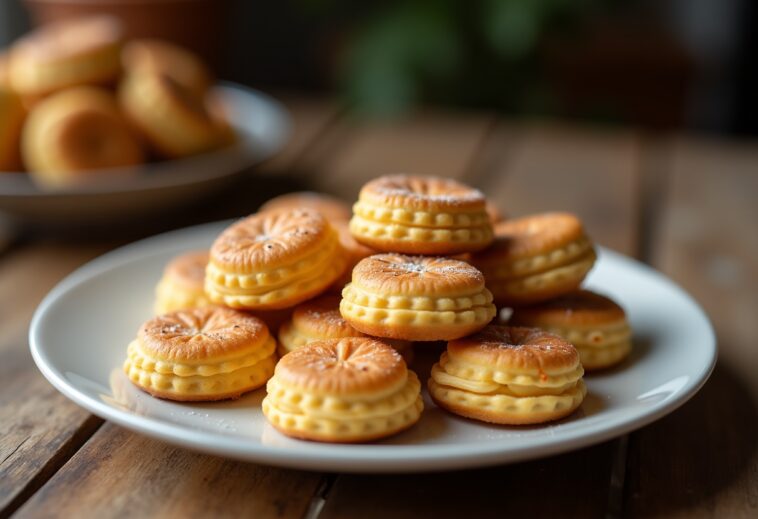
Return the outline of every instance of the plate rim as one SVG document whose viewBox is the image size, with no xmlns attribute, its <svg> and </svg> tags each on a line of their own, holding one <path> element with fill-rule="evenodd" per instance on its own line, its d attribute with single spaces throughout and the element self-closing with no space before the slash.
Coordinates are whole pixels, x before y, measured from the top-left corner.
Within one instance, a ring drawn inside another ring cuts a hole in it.
<svg viewBox="0 0 758 519">
<path fill-rule="evenodd" d="M 341 445 L 323 444 L 317 449 L 299 449 L 272 447 L 233 436 L 225 437 L 220 443 L 218 434 L 159 421 L 111 406 L 80 391 L 48 362 L 39 339 L 41 324 L 56 301 L 78 285 L 100 275 L 104 272 L 159 253 L 152 245 L 168 239 L 198 234 L 208 229 L 218 228 L 235 220 L 225 220 L 187 227 L 152 236 L 114 249 L 82 265 L 59 282 L 43 299 L 35 311 L 29 329 L 29 345 L 34 362 L 47 380 L 66 397 L 95 415 L 138 433 L 193 450 L 247 461 L 297 469 L 337 471 L 361 473 L 406 472 L 424 472 L 489 466 L 545 457 L 586 447 L 623 435 L 652 423 L 683 405 L 702 388 L 715 367 L 718 350 L 715 333 L 710 319 L 693 297 L 675 282 L 652 267 L 620 253 L 598 246 L 600 256 L 614 257 L 618 261 L 631 263 L 678 291 L 699 315 L 708 333 L 703 339 L 710 357 L 698 373 L 691 375 L 675 398 L 665 399 L 648 408 L 645 414 L 615 417 L 595 430 L 567 430 L 556 436 L 550 435 L 531 439 L 528 445 L 515 448 L 498 447 L 498 441 L 456 445 L 454 449 L 447 445 L 381 445 L 373 444 Z M 395 456 L 388 458 L 388 451 L 395 451 Z"/>
</svg>

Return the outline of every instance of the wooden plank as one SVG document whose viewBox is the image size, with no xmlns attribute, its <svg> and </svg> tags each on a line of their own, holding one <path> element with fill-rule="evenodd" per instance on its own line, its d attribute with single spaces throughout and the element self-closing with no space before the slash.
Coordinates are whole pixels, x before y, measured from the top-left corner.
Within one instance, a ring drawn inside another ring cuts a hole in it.
<svg viewBox="0 0 758 519">
<path fill-rule="evenodd" d="M 397 119 L 382 121 L 367 121 L 347 119 L 334 127 L 318 146 L 313 148 L 304 156 L 302 169 L 309 174 L 308 180 L 315 189 L 335 194 L 354 201 L 363 183 L 377 176 L 392 173 L 403 173 L 452 177 L 462 177 L 474 159 L 485 137 L 491 129 L 494 120 L 491 116 L 479 114 L 465 114 L 428 110 Z"/>
<path fill-rule="evenodd" d="M 583 450 L 539 461 L 489 469 L 416 475 L 368 476 L 340 476 L 329 494 L 320 519 L 336 519 L 360 517 L 366 519 L 393 517 L 398 518 L 432 517 L 441 518 L 474 517 L 478 519 L 512 517 L 602 517 L 607 499 L 608 471 L 596 448 Z"/>
<path fill-rule="evenodd" d="M 755 226 L 758 221 L 758 148 L 753 144 L 730 144 L 700 140 L 681 140 L 671 143 L 669 189 L 663 198 L 662 219 L 653 250 L 653 263 L 693 294 L 713 320 L 719 343 L 719 362 L 710 380 L 692 400 L 675 413 L 631 436 L 627 470 L 626 506 L 629 516 L 694 517 L 755 517 L 758 513 L 758 382 L 755 376 L 758 369 L 755 340 L 758 335 L 758 237 Z"/>
<path fill-rule="evenodd" d="M 17 517 L 162 517 L 169 518 L 214 517 L 298 518 L 303 516 L 321 477 L 313 473 L 277 469 L 227 460 L 217 457 L 198 454 L 137 435 L 108 423 L 30 500 L 18 512 Z"/>
<path fill-rule="evenodd" d="M 576 213 L 585 222 L 588 232 L 598 243 L 629 254 L 636 254 L 637 238 L 636 231 L 638 197 L 639 139 L 631 132 L 597 128 L 534 123 L 522 128 L 514 135 L 513 129 L 506 129 L 505 138 L 518 140 L 511 153 L 489 164 L 488 181 L 482 184 L 487 194 L 498 207 L 512 217 L 547 211 L 568 211 Z"/>
<path fill-rule="evenodd" d="M 517 127 L 499 124 L 476 149 L 475 156 L 468 160 L 466 169 L 452 172 L 483 187 L 487 195 L 505 210 L 513 214 L 559 209 L 576 212 L 584 218 L 589 229 L 600 239 L 631 255 L 636 252 L 637 161 L 639 151 L 633 134 L 620 134 L 611 139 L 597 132 L 575 132 L 553 127 L 530 127 L 523 132 Z M 605 515 L 608 507 L 614 458 L 619 447 L 615 441 L 548 459 L 488 469 L 425 475 L 369 476 L 339 476 L 330 490 L 321 518 L 378 517 L 507 517 L 597 517 Z M 373 157 L 364 157 L 367 164 L 390 151 L 376 150 Z M 465 141 L 463 132 L 457 139 L 451 134 L 450 142 Z M 575 181 L 566 180 L 565 175 L 576 175 Z M 560 151 L 561 157 L 545 150 Z M 595 183 L 591 188 L 584 187 L 587 182 Z"/>
<path fill-rule="evenodd" d="M 34 366 L 28 347 L 27 337 L 29 322 L 35 307 L 48 290 L 64 276 L 83 262 L 107 249 L 108 245 L 86 246 L 42 245 L 22 249 L 5 257 L 0 266 L 0 293 L 5 295 L 0 301 L 0 426 L 0 518 L 10 513 L 45 481 L 88 438 L 101 422 L 69 401 L 50 386 Z"/>
</svg>

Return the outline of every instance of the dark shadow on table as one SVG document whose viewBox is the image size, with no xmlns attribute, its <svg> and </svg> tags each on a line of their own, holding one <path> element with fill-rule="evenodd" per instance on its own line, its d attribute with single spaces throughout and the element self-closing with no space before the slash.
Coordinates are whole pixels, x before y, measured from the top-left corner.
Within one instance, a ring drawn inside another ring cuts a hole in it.
<svg viewBox="0 0 758 519">
<path fill-rule="evenodd" d="M 672 414 L 632 435 L 629 442 L 625 494 L 625 509 L 629 516 L 687 516 L 686 510 L 713 510 L 707 503 L 719 493 L 728 489 L 744 489 L 738 492 L 745 498 L 743 510 L 729 508 L 733 514 L 747 513 L 751 507 L 754 512 L 755 501 L 749 504 L 751 494 L 755 500 L 756 488 L 747 488 L 755 483 L 755 476 L 745 471 L 755 470 L 758 439 L 758 403 L 749 385 L 725 362 L 720 362 L 702 390 L 680 409 Z"/>
</svg>

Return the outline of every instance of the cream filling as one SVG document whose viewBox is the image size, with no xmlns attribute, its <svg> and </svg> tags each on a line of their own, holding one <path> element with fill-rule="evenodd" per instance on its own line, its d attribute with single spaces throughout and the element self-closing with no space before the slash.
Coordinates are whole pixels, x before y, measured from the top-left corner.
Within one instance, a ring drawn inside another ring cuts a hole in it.
<svg viewBox="0 0 758 519">
<path fill-rule="evenodd" d="M 560 395 L 576 386 L 581 377 L 558 386 L 546 387 L 542 387 L 535 385 L 507 384 L 501 384 L 494 382 L 484 382 L 466 379 L 452 375 L 446 372 L 439 364 L 435 364 L 432 369 L 432 379 L 442 386 L 447 386 L 479 394 L 493 395 L 500 394 L 515 397 L 521 397 L 551 395 Z"/>
<path fill-rule="evenodd" d="M 292 415 L 299 415 L 315 418 L 343 421 L 360 420 L 389 417 L 401 412 L 414 404 L 420 393 L 420 383 L 414 372 L 408 370 L 408 376 L 399 388 L 391 388 L 390 393 L 378 392 L 375 396 L 355 395 L 348 397 L 333 395 L 319 395 L 311 394 L 284 386 L 279 381 L 276 376 L 269 380 L 267 387 L 267 399 L 271 406 L 284 413 Z"/>
</svg>

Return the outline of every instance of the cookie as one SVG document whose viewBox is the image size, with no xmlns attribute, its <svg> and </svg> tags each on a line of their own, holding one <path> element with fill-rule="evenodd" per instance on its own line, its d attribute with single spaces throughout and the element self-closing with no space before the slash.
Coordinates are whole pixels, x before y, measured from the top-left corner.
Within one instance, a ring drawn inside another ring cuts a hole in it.
<svg viewBox="0 0 758 519">
<path fill-rule="evenodd" d="M 493 318 L 496 312 L 491 293 L 484 287 L 484 278 L 478 270 L 464 262 L 447 258 L 438 258 L 392 254 L 378 254 L 362 260 L 353 270 L 351 283 L 343 290 L 340 311 L 345 320 L 356 329 L 372 336 L 415 341 L 453 340 L 477 331 L 487 325 Z"/>
<path fill-rule="evenodd" d="M 136 339 L 128 346 L 128 356 L 123 368 L 131 382 L 156 397 L 180 401 L 211 401 L 235 398 L 264 384 L 272 376 L 276 359 L 276 343 L 263 322 L 256 318 L 228 308 L 210 306 L 201 308 L 182 310 L 155 317 L 143 324 Z"/>
<path fill-rule="evenodd" d="M 433 367 L 428 385 L 429 393 L 437 405 L 455 414 L 473 419 L 492 423 L 515 425 L 542 423 L 567 416 L 579 407 L 586 394 L 579 354 L 573 346 L 562 338 L 539 329 L 490 325 L 479 333 L 448 343 L 447 350 Z"/>
<path fill-rule="evenodd" d="M 576 216 L 566 213 L 546 213 L 501 222 L 495 226 L 496 239 L 492 246 L 486 250 L 470 255 L 470 263 L 481 270 L 498 306 L 519 306 L 548 300 L 577 289 L 594 264 L 596 257 L 592 242 L 586 234 L 580 221 Z"/>
<path fill-rule="evenodd" d="M 209 263 L 206 272 L 205 291 L 211 301 L 234 308 L 256 310 L 271 310 L 289 308 L 314 297 L 325 291 L 344 272 L 346 259 L 335 230 L 320 213 L 307 209 L 262 211 L 238 222 L 223 231 L 211 247 Z"/>
<path fill-rule="evenodd" d="M 154 306 L 156 314 L 161 314 L 183 309 L 205 306 L 209 304 L 204 289 L 205 270 L 208 263 L 209 254 L 207 250 L 184 253 L 174 258 L 166 265 L 163 275 L 156 288 L 156 300 Z"/>
<path fill-rule="evenodd" d="M 587 290 L 578 290 L 540 304 L 516 309 L 508 322 L 518 326 L 538 327 L 562 337 L 575 346 L 579 353 L 584 369 L 588 371 L 606 368 L 618 364 L 628 356 L 631 350 L 631 337 L 632 333 L 623 308 L 609 298 Z"/>
<path fill-rule="evenodd" d="M 395 350 L 384 343 L 370 338 L 344 338 L 314 342 L 297 349 L 284 356 L 277 365 L 274 375 L 267 385 L 267 394 L 262 403 L 263 413 L 274 428 L 287 436 L 314 441 L 348 443 L 372 441 L 395 434 L 410 427 L 419 420 L 423 407 L 418 379 Z"/>
<path fill-rule="evenodd" d="M 353 216 L 350 222 L 350 230 L 356 240 L 378 251 L 430 255 L 448 255 L 476 251 L 486 248 L 493 241 L 493 233 L 484 196 L 477 190 L 453 180 L 431 177 L 393 175 L 378 178 L 367 183 L 361 190 L 358 201 L 353 205 Z"/>
</svg>

